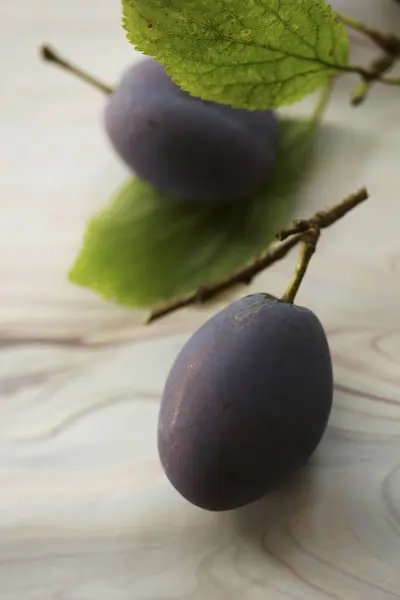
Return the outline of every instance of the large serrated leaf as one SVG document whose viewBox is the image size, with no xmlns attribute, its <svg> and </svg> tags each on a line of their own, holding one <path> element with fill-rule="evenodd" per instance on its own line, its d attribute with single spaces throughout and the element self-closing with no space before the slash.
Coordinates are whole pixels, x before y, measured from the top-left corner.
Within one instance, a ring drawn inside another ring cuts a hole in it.
<svg viewBox="0 0 400 600">
<path fill-rule="evenodd" d="M 130 178 L 117 193 L 108 206 L 90 221 L 88 225 L 82 249 L 70 273 L 71 281 L 127 306 L 148 307 L 189 291 L 226 275 L 267 247 L 279 229 L 286 225 L 292 212 L 300 179 L 305 174 L 315 127 L 314 120 L 281 120 L 281 144 L 274 176 L 259 194 L 245 201 L 221 206 L 179 203 L 163 197 L 150 186 L 138 179 Z"/>
<path fill-rule="evenodd" d="M 259 109 L 273 108 L 294 103 L 324 84 L 331 76 L 348 67 L 349 53 L 349 40 L 344 26 L 336 20 L 332 8 L 323 0 L 150 0 L 123 0 L 124 26 L 128 33 L 128 39 L 141 51 L 152 56 L 164 65 L 169 75 L 184 89 L 195 96 L 240 108 Z"/>
</svg>

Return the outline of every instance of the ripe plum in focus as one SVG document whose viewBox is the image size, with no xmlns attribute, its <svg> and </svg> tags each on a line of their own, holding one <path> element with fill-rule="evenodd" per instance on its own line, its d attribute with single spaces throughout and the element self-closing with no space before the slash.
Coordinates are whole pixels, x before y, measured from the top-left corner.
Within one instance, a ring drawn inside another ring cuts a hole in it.
<svg viewBox="0 0 400 600">
<path fill-rule="evenodd" d="M 192 335 L 177 357 L 166 381 L 159 414 L 158 445 L 160 459 L 167 477 L 179 493 L 194 505 L 213 511 L 229 510 L 255 501 L 276 488 L 283 480 L 306 462 L 316 448 L 325 430 L 332 406 L 333 380 L 331 357 L 326 336 L 319 320 L 311 310 L 259 293 L 238 300 L 211 318 Z"/>
</svg>

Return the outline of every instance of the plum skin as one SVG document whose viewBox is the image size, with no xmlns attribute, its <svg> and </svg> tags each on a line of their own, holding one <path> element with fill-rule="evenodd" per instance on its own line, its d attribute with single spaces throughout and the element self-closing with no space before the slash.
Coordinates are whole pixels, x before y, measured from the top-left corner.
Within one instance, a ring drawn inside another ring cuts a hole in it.
<svg viewBox="0 0 400 600">
<path fill-rule="evenodd" d="M 158 449 L 161 462 L 168 479 L 180 494 L 197 507 L 213 511 L 230 510 L 257 500 L 276 488 L 281 481 L 306 462 L 316 448 L 325 430 L 332 406 L 333 388 L 332 362 L 326 335 L 318 318 L 308 309 L 285 303 L 265 294 L 253 294 L 235 302 L 215 315 L 197 330 L 184 346 L 174 362 L 166 382 L 160 408 L 158 424 Z"/>
<path fill-rule="evenodd" d="M 164 67 L 152 58 L 147 57 L 127 70 L 115 92 L 111 95 L 105 110 L 104 120 L 106 132 L 117 154 L 139 177 L 152 185 L 162 193 L 178 200 L 215 203 L 228 202 L 245 197 L 255 192 L 267 181 L 273 170 L 279 138 L 278 121 L 273 111 L 249 111 L 211 102 L 206 102 L 183 91 L 165 72 Z"/>
</svg>

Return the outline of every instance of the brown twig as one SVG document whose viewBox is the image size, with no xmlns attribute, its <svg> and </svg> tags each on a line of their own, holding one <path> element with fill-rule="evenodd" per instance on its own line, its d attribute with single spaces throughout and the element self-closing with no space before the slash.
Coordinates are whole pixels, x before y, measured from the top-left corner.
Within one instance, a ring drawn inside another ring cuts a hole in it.
<svg viewBox="0 0 400 600">
<path fill-rule="evenodd" d="M 385 80 L 384 75 L 393 67 L 400 57 L 400 38 L 392 33 L 382 32 L 374 28 L 364 24 L 351 17 L 340 12 L 336 12 L 337 18 L 345 25 L 369 38 L 377 46 L 382 50 L 383 54 L 373 61 L 369 68 L 358 70 L 361 77 L 361 81 L 353 93 L 351 102 L 353 106 L 358 106 L 364 102 L 367 97 L 373 83 L 379 81 L 383 83 L 390 83 L 390 81 Z M 392 85 L 396 83 L 391 82 Z"/>
<path fill-rule="evenodd" d="M 380 82 L 387 85 L 400 86 L 400 77 L 382 77 L 380 80 Z"/>
<path fill-rule="evenodd" d="M 202 304 L 234 285 L 242 283 L 246 284 L 250 284 L 254 277 L 259 273 L 277 261 L 284 258 L 289 252 L 293 248 L 300 242 L 303 237 L 304 233 L 299 233 L 279 244 L 257 257 L 249 264 L 236 270 L 231 274 L 214 283 L 200 287 L 192 293 L 161 305 L 152 310 L 145 322 L 148 324 L 164 316 L 181 308 L 194 304 Z"/>
<path fill-rule="evenodd" d="M 222 292 L 239 283 L 249 284 L 255 276 L 276 262 L 284 258 L 300 241 L 304 241 L 304 234 L 310 230 L 320 230 L 331 225 L 368 198 L 368 192 L 364 187 L 357 192 L 349 196 L 337 205 L 327 210 L 318 212 L 308 220 L 296 220 L 292 227 L 279 233 L 277 237 L 280 242 L 272 246 L 262 254 L 253 259 L 249 264 L 236 270 L 231 274 L 213 283 L 200 287 L 195 291 L 177 299 L 156 306 L 150 313 L 145 323 L 149 324 L 179 309 L 193 304 L 204 303 Z"/>
<path fill-rule="evenodd" d="M 347 15 L 338 11 L 335 11 L 338 19 L 345 25 L 367 37 L 384 52 L 389 55 L 393 54 L 398 55 L 400 54 L 400 38 L 393 34 L 392 33 L 382 32 L 374 28 L 362 23 Z"/>
<path fill-rule="evenodd" d="M 46 61 L 51 62 L 68 72 L 74 75 L 88 84 L 104 93 L 108 95 L 112 94 L 115 90 L 110 86 L 103 83 L 93 76 L 59 56 L 49 45 L 42 45 L 39 50 L 42 58 Z"/>
<path fill-rule="evenodd" d="M 284 230 L 277 234 L 277 240 L 283 240 L 292 235 L 298 233 L 303 233 L 311 228 L 316 227 L 323 230 L 333 224 L 347 214 L 347 213 L 369 197 L 366 188 L 362 188 L 355 193 L 350 195 L 336 205 L 326 210 L 316 212 L 309 220 L 295 220 L 290 228 Z"/>
</svg>

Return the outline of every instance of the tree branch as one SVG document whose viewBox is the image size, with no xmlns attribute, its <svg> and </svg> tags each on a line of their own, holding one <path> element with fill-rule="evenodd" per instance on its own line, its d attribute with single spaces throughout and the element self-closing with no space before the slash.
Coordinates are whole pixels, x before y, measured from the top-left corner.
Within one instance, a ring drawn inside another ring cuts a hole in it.
<svg viewBox="0 0 400 600">
<path fill-rule="evenodd" d="M 379 81 L 384 84 L 389 85 L 400 86 L 400 77 L 381 77 Z"/>
<path fill-rule="evenodd" d="M 400 55 L 400 38 L 391 33 L 382 32 L 374 28 L 360 22 L 350 16 L 338 11 L 335 11 L 337 17 L 343 24 L 356 31 L 362 34 L 368 38 L 387 54 L 392 55 Z"/>
<path fill-rule="evenodd" d="M 336 11 L 336 16 L 343 24 L 356 31 L 364 35 L 383 51 L 382 55 L 372 62 L 369 68 L 358 70 L 361 77 L 361 81 L 354 91 L 351 102 L 353 106 L 358 106 L 364 102 L 367 97 L 373 82 L 379 81 L 396 85 L 395 81 L 385 80 L 383 76 L 392 68 L 400 57 L 400 38 L 392 33 L 382 32 L 374 28 L 364 24 L 351 17 L 340 12 Z"/>
<path fill-rule="evenodd" d="M 290 228 L 280 232 L 277 236 L 280 241 L 255 258 L 247 265 L 236 270 L 231 274 L 213 283 L 200 287 L 193 292 L 155 307 L 150 313 L 144 323 L 149 324 L 179 309 L 193 304 L 204 303 L 222 292 L 239 283 L 250 284 L 255 276 L 276 262 L 284 258 L 299 242 L 304 241 L 305 233 L 311 230 L 319 230 L 330 226 L 368 198 L 368 192 L 364 187 L 357 192 L 347 197 L 343 201 L 331 208 L 323 211 L 319 211 L 308 220 L 296 220 Z"/>
</svg>

